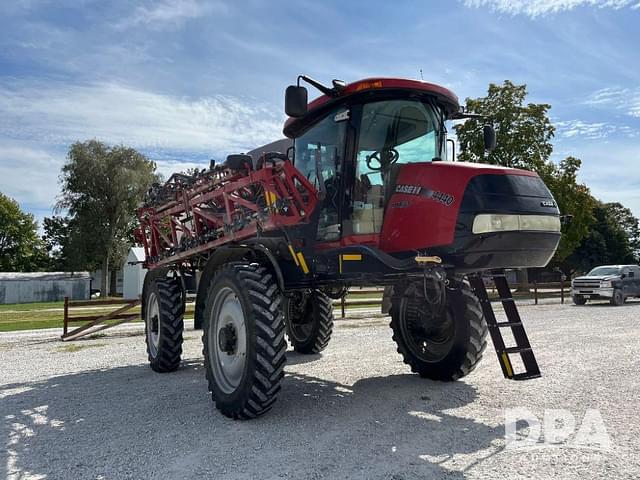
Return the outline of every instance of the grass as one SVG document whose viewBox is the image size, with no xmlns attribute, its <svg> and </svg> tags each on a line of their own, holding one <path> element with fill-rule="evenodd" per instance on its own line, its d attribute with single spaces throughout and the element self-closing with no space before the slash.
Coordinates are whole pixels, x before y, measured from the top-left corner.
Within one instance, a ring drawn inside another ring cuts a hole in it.
<svg viewBox="0 0 640 480">
<path fill-rule="evenodd" d="M 39 310 L 54 309 L 58 309 L 62 310 L 64 307 L 64 301 L 59 301 L 55 302 L 26 303 L 18 304 L 0 304 L 0 313 L 4 312 L 17 311 L 28 311 Z M 107 300 L 113 299 L 122 300 L 118 297 L 108 297 Z"/>
<path fill-rule="evenodd" d="M 101 343 L 81 344 L 75 343 L 77 344 L 70 344 L 58 347 L 54 350 L 57 352 L 64 353 L 71 353 L 79 351 L 84 349 L 91 348 L 102 347 L 108 345 L 105 343 Z"/>
<path fill-rule="evenodd" d="M 63 302 L 49 302 L 47 303 L 15 304 L 5 305 L 0 305 L 0 326 L 0 332 L 52 328 L 63 328 L 63 312 L 62 310 Z M 104 306 L 84 308 L 80 308 L 71 310 L 71 317 L 76 316 L 85 316 L 105 314 L 123 306 L 121 305 L 114 305 L 112 306 Z M 186 312 L 187 316 L 193 313 L 194 305 L 188 305 Z M 127 311 L 139 315 L 140 311 L 139 306 Z M 70 329 L 80 326 L 81 323 L 69 323 Z M 59 306 L 61 310 L 49 310 L 55 308 Z"/>
<path fill-rule="evenodd" d="M 10 311 L 27 311 L 40 310 L 54 308 L 63 308 L 65 302 L 45 302 L 41 303 L 37 303 L 15 304 L 4 304 L 0 305 L 0 313 Z"/>
</svg>

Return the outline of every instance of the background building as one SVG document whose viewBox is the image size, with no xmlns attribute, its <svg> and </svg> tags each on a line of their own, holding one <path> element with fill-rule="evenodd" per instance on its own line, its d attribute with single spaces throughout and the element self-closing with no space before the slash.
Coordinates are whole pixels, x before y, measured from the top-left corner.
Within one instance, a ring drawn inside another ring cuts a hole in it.
<svg viewBox="0 0 640 480">
<path fill-rule="evenodd" d="M 141 262 L 145 259 L 144 249 L 140 247 L 132 247 L 130 250 L 123 267 L 123 275 L 122 290 L 123 298 L 128 299 L 134 299 L 141 296 L 144 280 L 147 270 L 143 267 Z"/>
<path fill-rule="evenodd" d="M 84 300 L 89 299 L 91 278 L 88 272 L 78 272 L 74 273 L 64 272 L 52 272 L 14 273 L 0 272 L 0 304 L 43 302 L 61 301 L 66 296 L 74 300 Z"/>
</svg>

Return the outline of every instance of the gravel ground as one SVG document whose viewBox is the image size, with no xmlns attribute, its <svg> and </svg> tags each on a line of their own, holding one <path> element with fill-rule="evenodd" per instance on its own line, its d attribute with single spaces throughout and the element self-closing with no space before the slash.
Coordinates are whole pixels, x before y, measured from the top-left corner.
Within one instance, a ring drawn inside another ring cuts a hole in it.
<svg viewBox="0 0 640 480">
<path fill-rule="evenodd" d="M 0 478 L 92 479 L 151 478 L 388 478 L 392 479 L 521 478 L 640 478 L 640 377 L 639 302 L 620 307 L 555 305 L 525 306 L 521 309 L 544 376 L 524 383 L 504 380 L 494 354 L 489 349 L 476 371 L 462 381 L 448 384 L 422 380 L 409 372 L 396 353 L 385 317 L 337 321 L 333 341 L 321 356 L 301 356 L 290 352 L 282 391 L 274 409 L 265 416 L 250 422 L 235 422 L 219 415 L 207 393 L 202 364 L 200 332 L 186 331 L 185 363 L 176 373 L 159 375 L 147 368 L 144 342 L 138 325 L 99 338 L 62 344 L 51 331 L 0 335 L 0 412 L 3 449 L 0 453 Z M 524 407 L 542 419 L 545 409 L 568 409 L 580 424 L 587 409 L 599 410 L 612 443 L 609 450 L 574 449 L 571 442 L 555 447 L 520 450 L 505 449 L 505 408 Z"/>
</svg>

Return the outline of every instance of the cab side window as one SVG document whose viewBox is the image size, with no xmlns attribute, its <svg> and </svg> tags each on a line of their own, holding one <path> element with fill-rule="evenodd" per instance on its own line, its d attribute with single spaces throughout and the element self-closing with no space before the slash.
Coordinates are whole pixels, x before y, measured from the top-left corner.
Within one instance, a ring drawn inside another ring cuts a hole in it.
<svg viewBox="0 0 640 480">
<path fill-rule="evenodd" d="M 339 239 L 341 234 L 339 214 L 341 197 L 339 196 L 340 188 L 340 173 L 342 168 L 347 122 L 336 120 L 336 112 L 334 111 L 301 136 L 295 140 L 295 158 L 294 163 L 297 169 L 320 191 L 321 187 L 319 181 L 323 183 L 326 194 L 321 207 L 317 238 L 321 241 L 330 241 Z"/>
</svg>

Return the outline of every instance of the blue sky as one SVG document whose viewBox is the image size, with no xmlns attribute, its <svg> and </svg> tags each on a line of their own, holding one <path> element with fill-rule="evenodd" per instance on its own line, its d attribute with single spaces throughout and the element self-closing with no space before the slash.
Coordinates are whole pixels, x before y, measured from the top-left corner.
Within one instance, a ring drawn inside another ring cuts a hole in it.
<svg viewBox="0 0 640 480">
<path fill-rule="evenodd" d="M 0 191 L 13 197 L 38 218 L 49 215 L 59 190 L 58 175 L 70 142 L 92 138 L 134 146 L 153 158 L 165 174 L 263 144 L 281 136 L 284 88 L 303 72 L 326 82 L 335 77 L 350 81 L 374 75 L 418 78 L 421 68 L 425 79 L 452 88 L 460 98 L 483 96 L 490 82 L 499 83 L 506 79 L 528 85 L 531 101 L 552 104 L 551 117 L 556 127 L 554 160 L 571 154 L 584 160 L 580 178 L 604 201 L 620 201 L 640 214 L 640 0 L 475 0 L 367 2 L 161 0 L 157 1 L 101 0 L 13 0 L 0 3 Z"/>
</svg>

